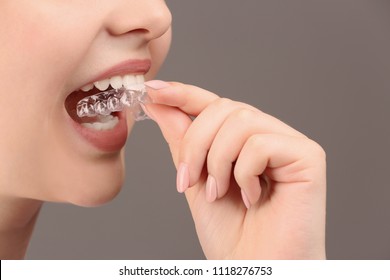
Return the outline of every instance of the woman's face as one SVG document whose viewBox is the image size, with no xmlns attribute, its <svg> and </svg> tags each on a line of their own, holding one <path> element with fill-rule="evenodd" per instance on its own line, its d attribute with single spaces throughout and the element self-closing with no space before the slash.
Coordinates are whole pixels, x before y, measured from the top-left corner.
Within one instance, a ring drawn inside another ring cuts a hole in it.
<svg viewBox="0 0 390 280">
<path fill-rule="evenodd" d="M 2 106 L 0 114 L 0 195 L 10 195 L 44 200 L 66 202 L 87 206 L 97 205 L 109 201 L 118 193 L 124 178 L 123 147 L 128 133 L 134 122 L 129 113 L 124 112 L 118 115 L 116 120 L 102 130 L 84 127 L 74 113 L 76 103 L 82 96 L 79 89 L 89 84 L 116 76 L 126 76 L 134 83 L 136 75 L 145 75 L 146 79 L 153 78 L 169 50 L 171 15 L 163 0 L 102 0 L 98 1 L 78 0 L 65 1 L 61 0 L 1 0 L 0 5 L 0 102 Z"/>
</svg>

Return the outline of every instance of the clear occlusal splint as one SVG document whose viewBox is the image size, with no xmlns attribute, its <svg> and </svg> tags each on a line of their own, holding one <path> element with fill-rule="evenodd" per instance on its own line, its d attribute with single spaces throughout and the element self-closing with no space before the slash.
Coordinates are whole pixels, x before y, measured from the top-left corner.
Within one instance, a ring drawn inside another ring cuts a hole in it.
<svg viewBox="0 0 390 280">
<path fill-rule="evenodd" d="M 84 98 L 77 103 L 77 115 L 80 117 L 84 117 L 107 116 L 114 112 L 122 111 L 127 106 L 133 114 L 135 121 L 141 121 L 149 118 L 144 110 L 144 105 L 151 102 L 144 85 L 138 85 L 133 88 L 128 89 L 124 87 L 117 89 L 110 89 Z"/>
</svg>

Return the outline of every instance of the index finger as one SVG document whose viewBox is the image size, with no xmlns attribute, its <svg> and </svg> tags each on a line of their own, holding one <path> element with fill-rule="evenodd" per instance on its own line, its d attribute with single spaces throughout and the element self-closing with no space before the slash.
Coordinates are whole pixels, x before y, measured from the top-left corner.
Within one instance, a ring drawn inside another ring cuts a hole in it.
<svg viewBox="0 0 390 280">
<path fill-rule="evenodd" d="M 201 88 L 191 85 L 175 82 L 168 82 L 157 80 L 153 80 L 151 81 L 145 82 L 147 89 L 148 94 L 153 101 L 153 103 L 166 105 L 176 107 L 186 113 L 190 115 L 195 116 L 199 115 L 208 105 L 214 101 L 219 98 L 219 96 L 211 92 Z"/>
</svg>

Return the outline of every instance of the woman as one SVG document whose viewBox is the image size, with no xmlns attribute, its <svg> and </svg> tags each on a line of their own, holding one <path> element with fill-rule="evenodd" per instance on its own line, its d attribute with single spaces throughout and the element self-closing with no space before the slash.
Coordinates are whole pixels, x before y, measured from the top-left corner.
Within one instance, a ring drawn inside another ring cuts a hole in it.
<svg viewBox="0 0 390 280">
<path fill-rule="evenodd" d="M 137 83 L 145 79 L 149 95 L 154 102 L 145 108 L 150 117 L 157 122 L 169 146 L 177 171 L 177 190 L 186 194 L 201 245 L 207 258 L 238 258 L 242 259 L 267 258 L 325 258 L 325 210 L 326 176 L 325 153 L 319 145 L 289 126 L 249 105 L 219 97 L 215 94 L 195 86 L 152 80 L 167 55 L 171 38 L 171 15 L 163 0 L 52 1 L 5 0 L 0 3 L 2 15 L 0 21 L 1 37 L 0 54 L 2 89 L 0 96 L 3 105 L 1 125 L 2 131 L 0 154 L 0 255 L 2 259 L 23 258 L 40 208 L 44 201 L 64 202 L 82 206 L 95 206 L 109 201 L 120 191 L 124 175 L 123 147 L 134 122 L 131 113 L 124 111 L 109 118 L 79 118 L 75 112 L 77 103 L 80 99 L 121 82 Z"/>
</svg>

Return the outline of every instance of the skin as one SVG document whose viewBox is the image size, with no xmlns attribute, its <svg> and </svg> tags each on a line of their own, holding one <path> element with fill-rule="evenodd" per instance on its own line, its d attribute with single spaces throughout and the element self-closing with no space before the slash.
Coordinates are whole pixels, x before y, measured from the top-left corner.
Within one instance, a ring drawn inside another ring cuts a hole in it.
<svg viewBox="0 0 390 280">
<path fill-rule="evenodd" d="M 3 106 L 0 124 L 2 135 L 0 139 L 0 258 L 23 258 L 35 219 L 43 201 L 65 202 L 83 206 L 96 206 L 108 202 L 119 192 L 124 180 L 124 164 L 123 151 L 109 154 L 102 152 L 83 141 L 69 124 L 69 116 L 63 105 L 67 96 L 107 69 L 129 59 L 150 58 L 154 64 L 147 77 L 153 77 L 164 60 L 170 45 L 170 33 L 171 15 L 163 0 L 138 1 L 134 0 L 116 0 L 92 1 L 78 0 L 68 1 L 52 0 L 22 1 L 5 0 L 0 2 L 0 39 L 2 43 L 0 47 L 0 71 L 2 90 L 0 94 L 0 101 Z M 133 121 L 128 119 L 129 131 L 133 125 Z"/>
<path fill-rule="evenodd" d="M 171 16 L 163 0 L 113 0 L 91 1 L 7 0 L 0 2 L 0 54 L 2 90 L 0 94 L 0 104 L 6 104 L 1 112 L 0 163 L 0 259 L 23 258 L 40 208 L 44 201 L 63 202 L 83 206 L 96 206 L 110 201 L 119 191 L 123 183 L 124 167 L 123 151 L 109 154 L 100 151 L 79 140 L 67 123 L 68 116 L 64 106 L 65 98 L 103 70 L 131 58 L 151 58 L 153 67 L 146 78 L 150 79 L 156 74 L 169 49 Z M 172 158 L 178 170 L 178 190 L 185 193 L 206 258 L 218 259 L 231 258 L 275 258 L 292 259 L 325 258 L 325 203 L 326 181 L 325 153 L 318 144 L 280 121 L 247 104 L 225 99 L 203 89 L 175 82 L 167 83 L 159 82 L 159 87 L 152 83 L 147 90 L 155 103 L 147 106 L 147 111 L 159 126 L 172 152 Z M 206 183 L 209 175 L 216 183 L 214 188 Z M 248 209 L 244 204 L 241 189 L 245 194 Z M 129 117 L 128 124 L 130 131 L 134 122 Z"/>
<path fill-rule="evenodd" d="M 186 165 L 189 176 L 188 188 L 178 189 L 184 191 L 194 220 L 199 239 L 207 259 L 326 259 L 325 246 L 326 166 L 326 158 L 324 150 L 316 143 L 279 120 L 249 105 L 219 97 L 215 94 L 194 86 L 173 82 L 164 84 L 159 83 L 159 90 L 149 88 L 148 92 L 155 104 L 147 106 L 149 113 L 158 124 L 170 148 L 175 165 L 180 170 L 179 166 Z M 207 182 L 209 175 L 216 179 L 217 198 L 211 196 Z M 248 209 L 243 202 L 242 190 L 248 199 Z M 194 122 L 189 116 L 196 116 Z"/>
</svg>

